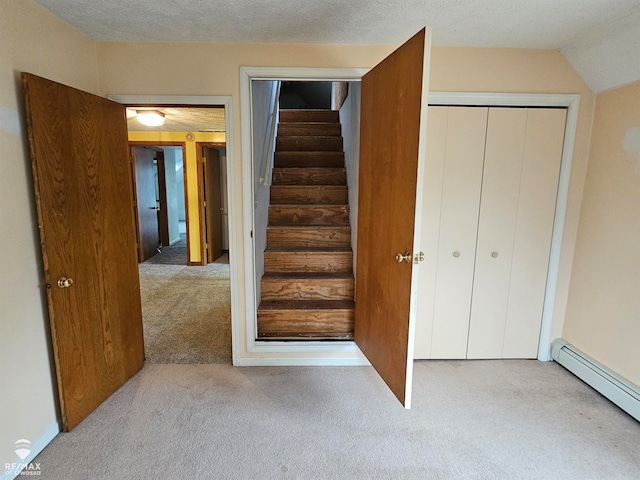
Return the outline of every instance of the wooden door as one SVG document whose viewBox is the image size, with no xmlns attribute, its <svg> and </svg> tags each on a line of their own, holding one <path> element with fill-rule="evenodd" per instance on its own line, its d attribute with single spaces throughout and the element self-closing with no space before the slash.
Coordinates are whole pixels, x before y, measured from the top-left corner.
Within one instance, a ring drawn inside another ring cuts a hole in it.
<svg viewBox="0 0 640 480">
<path fill-rule="evenodd" d="M 361 96 L 361 126 L 359 172 L 358 225 L 356 279 L 356 312 L 354 338 L 356 343 L 399 400 L 409 409 L 410 405 L 413 362 L 413 342 L 417 270 L 413 262 L 414 254 L 419 252 L 419 229 L 415 228 L 420 216 L 422 182 L 418 182 L 424 167 L 424 149 L 428 63 L 424 55 L 429 53 L 428 35 L 422 30 L 363 77 Z M 397 263 L 397 253 L 407 254 L 408 262 Z"/>
<path fill-rule="evenodd" d="M 221 256 L 223 252 L 222 200 L 221 187 L 221 175 L 220 156 L 219 151 L 213 148 L 203 147 L 203 167 L 204 191 L 206 204 L 204 210 L 206 230 L 206 249 L 207 263 L 211 263 Z"/>
<path fill-rule="evenodd" d="M 129 168 L 125 109 L 117 103 L 29 74 L 22 73 L 43 262 L 63 429 L 68 432 L 140 369 L 144 359 L 139 281 L 136 259 L 131 178 Z"/>
<path fill-rule="evenodd" d="M 155 255 L 160 244 L 157 193 L 157 167 L 156 152 L 152 149 L 139 146 L 131 146 L 131 153 L 135 168 L 135 188 L 138 236 L 139 261 L 143 262 Z"/>
<path fill-rule="evenodd" d="M 157 211 L 158 216 L 159 236 L 159 241 L 161 246 L 170 246 L 170 240 L 169 230 L 168 207 L 169 199 L 168 197 L 166 175 L 166 167 L 163 148 L 158 147 L 156 150 L 157 172 L 158 196 L 157 198 L 159 211 Z"/>
</svg>

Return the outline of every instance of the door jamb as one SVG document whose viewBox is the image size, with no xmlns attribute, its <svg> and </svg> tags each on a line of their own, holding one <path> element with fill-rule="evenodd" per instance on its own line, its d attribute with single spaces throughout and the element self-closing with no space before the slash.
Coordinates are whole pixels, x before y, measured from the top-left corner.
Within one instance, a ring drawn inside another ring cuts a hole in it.
<svg viewBox="0 0 640 480">
<path fill-rule="evenodd" d="M 228 168 L 227 173 L 227 189 L 229 213 L 229 242 L 231 309 L 232 339 L 232 365 L 239 365 L 240 351 L 241 346 L 237 325 L 244 320 L 240 300 L 244 293 L 241 281 L 241 271 L 238 267 L 243 264 L 242 252 L 240 248 L 230 248 L 236 244 L 235 238 L 239 238 L 240 226 L 236 220 L 239 214 L 239 208 L 234 200 L 238 195 L 236 187 L 236 168 Z M 108 95 L 109 99 L 124 105 L 152 105 L 208 106 L 223 106 L 225 110 L 225 132 L 226 152 L 228 165 L 234 165 L 235 154 L 233 97 L 229 95 L 221 96 L 192 96 L 170 95 Z"/>
<path fill-rule="evenodd" d="M 246 350 L 238 360 L 240 365 L 370 365 L 353 341 L 299 341 L 257 340 L 257 302 L 255 284 L 255 243 L 252 235 L 244 241 L 244 256 L 247 260 L 244 265 L 245 291 L 245 325 L 235 324 L 237 338 L 245 342 Z M 254 193 L 252 111 L 252 89 L 251 84 L 252 80 L 283 81 L 335 81 L 358 82 L 371 68 L 335 68 L 246 67 L 240 66 L 241 139 L 242 145 L 242 160 L 243 228 L 248 237 L 254 230 Z"/>
<path fill-rule="evenodd" d="M 554 321 L 553 315 L 557 291 L 563 237 L 568 200 L 570 179 L 580 100 L 580 95 L 576 94 L 483 93 L 465 92 L 429 92 L 429 105 L 488 106 L 519 107 L 567 107 L 564 142 L 561 163 L 549 262 L 537 359 L 541 361 L 551 361 L 551 332 Z"/>
</svg>

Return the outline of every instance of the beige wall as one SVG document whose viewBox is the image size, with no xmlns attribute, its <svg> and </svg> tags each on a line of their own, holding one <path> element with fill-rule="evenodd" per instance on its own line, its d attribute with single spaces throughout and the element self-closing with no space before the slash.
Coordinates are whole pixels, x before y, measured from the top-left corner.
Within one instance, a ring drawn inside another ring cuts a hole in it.
<svg viewBox="0 0 640 480">
<path fill-rule="evenodd" d="M 27 150 L 19 72 L 26 71 L 93 92 L 98 91 L 95 42 L 70 27 L 30 0 L 0 0 L 0 143 L 2 150 L 0 161 L 0 200 L 2 224 L 0 231 L 0 263 L 3 273 L 0 277 L 0 464 L 17 460 L 13 445 L 18 438 L 35 441 L 45 433 L 57 429 L 56 397 L 42 271 L 29 157 Z"/>
<path fill-rule="evenodd" d="M 640 81 L 624 87 L 598 94 L 595 113 L 588 173 L 586 181 L 563 338 L 633 383 L 640 385 L 640 224 Z"/>
</svg>

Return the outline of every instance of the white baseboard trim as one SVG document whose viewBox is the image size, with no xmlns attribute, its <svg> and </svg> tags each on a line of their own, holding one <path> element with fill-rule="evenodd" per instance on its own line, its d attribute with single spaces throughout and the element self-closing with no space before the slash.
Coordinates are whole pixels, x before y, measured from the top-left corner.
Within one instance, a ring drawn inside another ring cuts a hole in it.
<svg viewBox="0 0 640 480">
<path fill-rule="evenodd" d="M 18 457 L 16 459 L 13 463 L 17 465 L 27 465 L 32 462 L 35 458 L 61 431 L 60 425 L 56 422 L 53 422 L 43 433 L 39 438 L 32 442 L 31 447 L 31 453 L 23 460 Z M 18 477 L 22 468 L 16 471 L 11 468 L 7 469 L 5 464 L 5 468 L 3 478 L 13 480 Z"/>
<path fill-rule="evenodd" d="M 554 360 L 611 401 L 640 422 L 640 388 L 610 370 L 562 339 L 557 339 L 552 342 L 551 355 Z"/>
<path fill-rule="evenodd" d="M 240 357 L 234 366 L 244 367 L 255 366 L 369 366 L 371 365 L 366 358 L 348 357 Z"/>
</svg>

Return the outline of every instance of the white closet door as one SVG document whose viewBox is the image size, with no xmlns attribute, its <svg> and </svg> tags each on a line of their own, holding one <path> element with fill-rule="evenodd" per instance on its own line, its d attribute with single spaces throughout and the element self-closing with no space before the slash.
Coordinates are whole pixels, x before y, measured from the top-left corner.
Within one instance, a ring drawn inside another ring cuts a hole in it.
<svg viewBox="0 0 640 480">
<path fill-rule="evenodd" d="M 525 141 L 527 110 L 522 108 L 490 108 L 488 119 L 476 254 L 467 354 L 468 359 L 489 358 L 501 358 L 502 354 L 508 305 L 511 270 Z"/>
<path fill-rule="evenodd" d="M 470 107 L 443 107 L 448 109 L 446 136 L 440 139 L 444 144 L 444 170 L 440 211 L 439 237 L 436 268 L 437 280 L 434 299 L 431 344 L 431 358 L 457 358 L 462 359 L 466 357 L 470 305 L 471 299 L 481 183 L 488 108 Z"/>
<path fill-rule="evenodd" d="M 448 114 L 449 108 L 440 106 L 429 106 L 428 113 L 426 151 L 426 159 L 423 192 L 423 216 L 421 224 L 421 235 L 425 260 L 418 273 L 418 290 L 422 293 L 418 296 L 417 303 L 418 316 L 416 323 L 414 354 L 415 359 L 431 359 L 431 345 L 435 291 L 441 203 L 445 160 Z"/>
<path fill-rule="evenodd" d="M 514 245 L 506 324 L 504 333 L 503 358 L 536 358 L 538 348 L 556 202 L 559 173 L 562 155 L 566 117 L 566 109 L 528 109 L 526 134 L 515 239 Z"/>
</svg>

